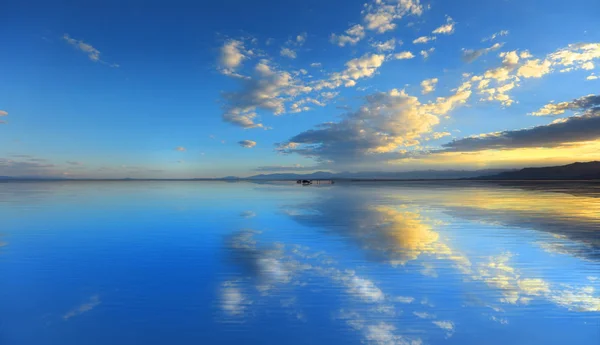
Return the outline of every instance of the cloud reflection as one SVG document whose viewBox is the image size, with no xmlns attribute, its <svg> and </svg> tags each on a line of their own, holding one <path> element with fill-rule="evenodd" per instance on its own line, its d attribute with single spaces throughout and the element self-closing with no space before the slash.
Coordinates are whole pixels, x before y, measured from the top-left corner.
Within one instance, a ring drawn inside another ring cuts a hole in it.
<svg viewBox="0 0 600 345">
<path fill-rule="evenodd" d="M 89 311 L 90 311 L 96 307 L 101 304 L 101 303 L 100 299 L 98 295 L 92 295 L 88 301 L 74 308 L 66 313 L 63 317 L 64 320 L 67 320 L 73 317 L 80 315 Z"/>
<path fill-rule="evenodd" d="M 311 204 L 299 205 L 298 209 L 309 208 L 314 212 L 299 212 L 289 215 L 301 224 L 320 228 L 356 243 L 367 252 L 369 258 L 388 263 L 393 266 L 404 265 L 410 261 L 422 261 L 421 273 L 434 279 L 438 276 L 432 264 L 437 260 L 447 261 L 468 281 L 484 283 L 490 289 L 499 293 L 497 301 L 513 305 L 525 305 L 536 299 L 542 299 L 573 311 L 599 311 L 599 298 L 593 287 L 586 285 L 585 281 L 576 286 L 566 286 L 515 268 L 512 263 L 514 254 L 507 252 L 487 257 L 469 257 L 449 245 L 435 228 L 442 223 L 423 216 L 418 210 L 422 209 L 426 211 L 440 208 L 453 216 L 509 226 L 525 227 L 563 234 L 555 236 L 562 240 L 577 239 L 592 248 L 599 240 L 597 235 L 600 228 L 600 198 L 581 197 L 562 193 L 544 193 L 510 189 L 477 187 L 463 188 L 417 188 L 410 186 L 393 192 L 377 186 L 371 188 L 346 188 Z M 560 248 L 572 254 L 583 254 L 571 251 L 578 246 L 564 246 Z M 587 252 L 588 257 L 595 252 Z"/>
<path fill-rule="evenodd" d="M 230 279 L 221 284 L 220 293 L 221 298 L 220 307 L 228 321 L 240 321 L 252 314 L 256 315 L 262 299 L 276 297 L 287 314 L 300 321 L 305 321 L 307 317 L 298 301 L 298 297 L 293 294 L 295 290 L 289 287 L 305 287 L 308 280 L 312 287 L 322 284 L 322 288 L 332 289 L 342 296 L 346 306 L 351 307 L 353 311 L 342 313 L 337 319 L 342 320 L 354 330 L 360 331 L 366 344 L 380 344 L 384 340 L 395 341 L 388 344 L 420 344 L 420 338 L 401 335 L 395 326 L 386 321 L 402 313 L 396 304 L 410 304 L 415 300 L 411 296 L 396 296 L 384 292 L 375 281 L 359 274 L 353 270 L 336 267 L 337 263 L 322 252 L 314 252 L 304 246 L 276 243 L 267 246 L 258 242 L 259 231 L 241 230 L 226 240 L 231 261 L 240 269 L 242 274 L 236 279 Z"/>
</svg>

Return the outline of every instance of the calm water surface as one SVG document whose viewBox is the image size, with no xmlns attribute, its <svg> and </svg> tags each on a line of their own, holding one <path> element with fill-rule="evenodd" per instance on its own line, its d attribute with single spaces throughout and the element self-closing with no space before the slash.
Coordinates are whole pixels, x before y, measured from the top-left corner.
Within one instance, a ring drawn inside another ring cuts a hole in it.
<svg viewBox="0 0 600 345">
<path fill-rule="evenodd" d="M 462 344 L 600 344 L 600 184 L 536 184 L 504 185 L 456 183 L 359 183 L 304 187 L 286 183 L 155 182 L 56 182 L 48 183 L 0 183 L 0 345 L 161 344 L 372 344 L 377 345 Z"/>
</svg>

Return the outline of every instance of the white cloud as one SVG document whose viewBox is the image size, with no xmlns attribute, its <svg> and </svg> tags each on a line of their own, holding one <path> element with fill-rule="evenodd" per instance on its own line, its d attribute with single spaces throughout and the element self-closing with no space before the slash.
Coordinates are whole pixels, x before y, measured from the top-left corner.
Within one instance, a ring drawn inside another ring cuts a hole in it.
<svg viewBox="0 0 600 345">
<path fill-rule="evenodd" d="M 583 63 L 581 66 L 582 69 L 587 70 L 593 70 L 595 68 L 594 64 L 590 61 Z"/>
<path fill-rule="evenodd" d="M 546 74 L 550 72 L 551 63 L 547 60 L 543 61 L 539 59 L 529 60 L 518 69 L 517 74 L 518 76 L 526 78 L 539 78 Z"/>
<path fill-rule="evenodd" d="M 242 62 L 246 57 L 243 53 L 244 49 L 242 42 L 237 40 L 229 40 L 221 47 L 220 52 L 219 62 L 223 70 L 231 72 L 236 70 L 240 66 Z"/>
<path fill-rule="evenodd" d="M 289 57 L 287 58 L 295 59 L 297 56 L 296 52 L 289 48 L 285 47 L 281 49 L 280 54 L 282 56 Z"/>
<path fill-rule="evenodd" d="M 384 33 L 395 29 L 396 25 L 395 21 L 409 15 L 421 16 L 424 7 L 420 4 L 420 0 L 375 0 L 365 6 L 365 10 L 363 10 L 363 20 L 365 23 L 368 30 L 376 31 L 378 33 Z"/>
<path fill-rule="evenodd" d="M 379 52 L 393 51 L 395 48 L 396 44 L 396 40 L 393 38 L 384 42 L 374 42 L 370 45 L 374 48 Z"/>
<path fill-rule="evenodd" d="M 435 34 L 442 34 L 449 35 L 453 33 L 454 33 L 454 27 L 455 23 L 451 17 L 447 15 L 447 23 L 435 29 L 432 33 Z"/>
<path fill-rule="evenodd" d="M 186 150 L 186 148 L 181 146 L 177 147 L 176 146 L 175 150 L 181 152 L 187 151 Z"/>
<path fill-rule="evenodd" d="M 223 97 L 226 102 L 224 106 L 223 120 L 244 128 L 253 128 L 260 127 L 265 128 L 262 124 L 254 122 L 257 116 L 257 109 L 269 111 L 276 115 L 284 114 L 286 110 L 285 104 L 298 96 L 312 91 L 312 88 L 304 84 L 301 80 L 294 77 L 289 72 L 277 70 L 271 66 L 269 61 L 264 59 L 255 65 L 253 78 L 238 79 L 242 85 L 240 90 L 233 92 L 227 92 L 223 93 Z"/>
<path fill-rule="evenodd" d="M 338 45 L 338 46 L 343 47 L 348 44 L 349 45 L 354 45 L 364 38 L 365 34 L 364 28 L 361 24 L 357 24 L 346 30 L 344 35 L 331 34 L 330 39 L 331 42 Z"/>
<path fill-rule="evenodd" d="M 447 132 L 435 132 L 432 134 L 432 138 L 436 140 L 441 138 L 446 137 L 451 135 L 451 133 Z"/>
<path fill-rule="evenodd" d="M 590 65 L 588 63 L 595 59 L 600 58 L 600 43 L 579 43 L 575 44 L 572 44 L 549 55 L 547 59 L 551 61 L 552 65 L 572 67 L 576 69 L 589 69 Z"/>
<path fill-rule="evenodd" d="M 310 67 L 316 68 L 318 68 L 322 67 L 322 64 L 317 62 L 316 63 L 312 63 L 311 62 Z"/>
<path fill-rule="evenodd" d="M 438 79 L 436 78 L 430 78 L 432 79 L 427 79 L 422 81 L 421 84 L 422 90 L 422 94 L 427 94 L 434 91 L 435 89 L 436 84 L 438 83 Z"/>
<path fill-rule="evenodd" d="M 306 41 L 307 37 L 307 33 L 305 32 L 296 36 L 296 44 L 299 45 L 303 45 Z"/>
<path fill-rule="evenodd" d="M 428 59 L 431 53 L 435 51 L 435 48 L 431 47 L 433 48 L 431 48 L 427 50 L 422 50 L 421 49 L 420 54 L 423 58 L 424 59 Z"/>
<path fill-rule="evenodd" d="M 243 140 L 238 142 L 239 145 L 246 148 L 251 148 L 255 147 L 257 143 L 255 141 L 249 140 Z"/>
<path fill-rule="evenodd" d="M 355 86 L 357 80 L 373 76 L 385 60 L 385 55 L 381 54 L 366 54 L 360 57 L 352 59 L 346 63 L 346 68 L 344 71 L 332 74 L 328 80 L 322 80 L 317 82 L 314 86 L 315 90 L 320 90 L 324 88 L 337 88 L 341 86 L 350 87 Z"/>
<path fill-rule="evenodd" d="M 434 40 L 436 40 L 436 36 L 421 36 L 414 40 L 413 39 L 413 44 L 424 44 Z"/>
<path fill-rule="evenodd" d="M 339 94 L 339 92 L 323 92 L 320 94 L 324 99 L 329 100 L 330 100 L 338 96 Z"/>
<path fill-rule="evenodd" d="M 415 57 L 413 53 L 409 51 L 405 51 L 403 52 L 402 52 L 394 54 L 394 58 L 397 59 L 411 59 Z"/>
<path fill-rule="evenodd" d="M 0 110 L 0 116 L 7 116 L 8 114 L 8 112 L 3 110 Z"/>
<path fill-rule="evenodd" d="M 586 77 L 586 80 L 596 80 L 600 78 L 600 77 L 596 75 L 593 72 L 590 76 Z"/>
</svg>

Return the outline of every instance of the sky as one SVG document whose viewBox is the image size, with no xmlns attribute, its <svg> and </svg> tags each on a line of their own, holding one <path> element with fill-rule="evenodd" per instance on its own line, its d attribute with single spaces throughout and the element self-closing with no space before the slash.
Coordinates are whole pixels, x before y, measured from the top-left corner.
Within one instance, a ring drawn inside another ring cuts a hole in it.
<svg viewBox="0 0 600 345">
<path fill-rule="evenodd" d="M 8 1 L 0 5 L 0 145 L 0 176 L 58 176 L 78 178 L 177 178 L 247 176 L 265 172 L 358 171 L 404 171 L 426 169 L 482 169 L 553 165 L 600 159 L 600 25 L 597 20 L 600 4 L 595 0 L 559 1 L 425 1 L 419 0 L 245 1 L 231 0 L 196 3 L 185 1 Z"/>
</svg>

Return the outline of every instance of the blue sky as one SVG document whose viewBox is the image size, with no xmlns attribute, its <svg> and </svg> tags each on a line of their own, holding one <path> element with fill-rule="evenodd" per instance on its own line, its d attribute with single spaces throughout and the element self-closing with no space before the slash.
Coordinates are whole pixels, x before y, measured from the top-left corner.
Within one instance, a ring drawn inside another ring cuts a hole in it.
<svg viewBox="0 0 600 345">
<path fill-rule="evenodd" d="M 566 163 L 600 158 L 599 97 L 595 96 L 599 87 L 600 29 L 597 19 L 600 7 L 597 1 L 484 1 L 451 1 L 386 0 L 365 2 L 351 1 L 227 1 L 216 3 L 108 1 L 101 4 L 45 1 L 9 1 L 2 5 L 0 39 L 4 47 L 0 62 L 0 175 L 19 176 L 124 177 L 204 177 L 254 174 L 258 171 L 368 170 L 395 171 L 429 169 L 508 167 Z"/>
</svg>

